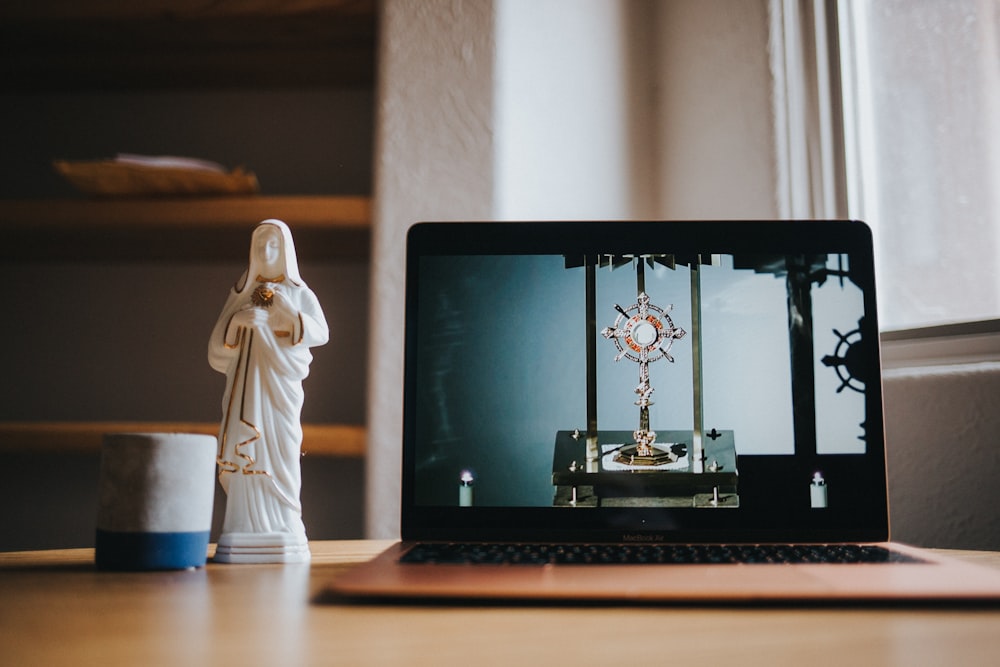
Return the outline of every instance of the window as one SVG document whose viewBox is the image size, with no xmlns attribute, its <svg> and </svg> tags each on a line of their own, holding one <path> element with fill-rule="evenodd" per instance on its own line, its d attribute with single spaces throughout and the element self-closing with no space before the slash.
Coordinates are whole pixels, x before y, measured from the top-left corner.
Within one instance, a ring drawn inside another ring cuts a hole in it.
<svg viewBox="0 0 1000 667">
<path fill-rule="evenodd" d="M 891 330 L 1000 318 L 1000 4 L 995 0 L 879 0 L 875 2 L 840 0 L 838 12 L 842 66 L 849 214 L 870 222 L 876 235 L 881 328 Z"/>
</svg>

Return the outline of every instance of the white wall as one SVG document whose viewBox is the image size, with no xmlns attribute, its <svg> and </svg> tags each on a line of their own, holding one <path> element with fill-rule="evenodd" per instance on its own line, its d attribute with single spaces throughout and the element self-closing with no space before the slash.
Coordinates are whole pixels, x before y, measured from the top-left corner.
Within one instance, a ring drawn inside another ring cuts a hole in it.
<svg viewBox="0 0 1000 667">
<path fill-rule="evenodd" d="M 626 4 L 601 0 L 575 0 L 570 8 L 564 0 L 512 0 L 496 2 L 495 132 L 496 196 L 494 212 L 497 219 L 572 219 L 623 218 L 632 217 L 632 191 L 628 127 L 632 100 L 625 70 L 629 48 Z"/>
<path fill-rule="evenodd" d="M 388 0 L 383 6 L 380 26 L 379 87 L 376 114 L 375 196 L 373 238 L 369 366 L 368 439 L 366 523 L 369 537 L 391 537 L 399 535 L 400 457 L 402 406 L 402 330 L 405 234 L 408 227 L 419 220 L 486 219 L 493 214 L 493 78 L 494 36 L 492 2 L 464 2 L 460 0 Z"/>
<path fill-rule="evenodd" d="M 885 372 L 884 387 L 892 536 L 897 540 L 924 546 L 998 550 L 1000 546 L 1000 447 L 996 446 L 1000 429 L 1000 362 L 976 362 L 963 364 L 891 369 Z"/>
<path fill-rule="evenodd" d="M 673 0 L 669 3 L 646 0 L 506 0 L 496 2 L 495 137 L 496 173 L 495 216 L 502 219 L 698 218 L 768 218 L 777 216 L 775 158 L 766 0 Z"/>
<path fill-rule="evenodd" d="M 772 218 L 777 216 L 775 146 L 771 97 L 772 85 L 768 53 L 768 1 L 674 0 L 655 4 L 651 19 L 656 27 L 653 56 L 658 95 L 658 111 L 652 133 L 659 161 L 659 187 L 655 199 L 657 216 L 674 219 L 735 219 Z"/>
</svg>

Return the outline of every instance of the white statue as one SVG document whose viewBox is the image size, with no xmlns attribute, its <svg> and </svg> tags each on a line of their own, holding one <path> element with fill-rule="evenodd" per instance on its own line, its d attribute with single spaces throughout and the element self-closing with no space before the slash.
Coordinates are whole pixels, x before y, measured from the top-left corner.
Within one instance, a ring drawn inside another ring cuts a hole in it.
<svg viewBox="0 0 1000 667">
<path fill-rule="evenodd" d="M 310 559 L 300 500 L 302 431 L 300 417 L 304 397 L 302 385 L 312 359 L 311 347 L 326 344 L 330 333 L 319 302 L 300 276 L 290 228 L 281 220 L 264 220 L 253 230 L 248 269 L 233 287 L 213 331 L 208 348 L 209 364 L 227 377 L 222 406 L 223 414 L 219 435 L 219 480 L 227 495 L 225 517 L 215 559 L 222 562 L 304 562 Z"/>
</svg>

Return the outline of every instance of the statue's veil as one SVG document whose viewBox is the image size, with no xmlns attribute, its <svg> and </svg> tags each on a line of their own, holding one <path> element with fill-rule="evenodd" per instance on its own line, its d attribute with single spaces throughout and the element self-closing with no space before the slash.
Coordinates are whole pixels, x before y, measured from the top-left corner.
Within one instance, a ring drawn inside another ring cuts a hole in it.
<svg viewBox="0 0 1000 667">
<path fill-rule="evenodd" d="M 251 240 L 250 247 L 248 268 L 242 275 L 234 287 L 235 291 L 239 293 L 243 291 L 249 281 L 256 279 L 261 270 L 255 252 L 257 236 L 269 226 L 277 228 L 280 232 L 281 240 L 281 260 L 284 265 L 283 274 L 288 281 L 297 286 L 304 285 L 299 272 L 295 247 L 289 227 L 285 222 L 275 219 L 269 219 L 261 222 L 254 229 Z"/>
</svg>

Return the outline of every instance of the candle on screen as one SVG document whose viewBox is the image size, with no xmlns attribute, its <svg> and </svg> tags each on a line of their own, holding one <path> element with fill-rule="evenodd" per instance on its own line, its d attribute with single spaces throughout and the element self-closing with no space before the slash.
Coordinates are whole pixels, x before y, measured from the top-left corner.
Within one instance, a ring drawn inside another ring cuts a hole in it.
<svg viewBox="0 0 1000 667">
<path fill-rule="evenodd" d="M 469 507 L 473 505 L 474 493 L 474 488 L 473 486 L 474 478 L 470 470 L 466 470 L 461 473 L 459 489 L 459 506 L 465 507 Z"/>
</svg>

